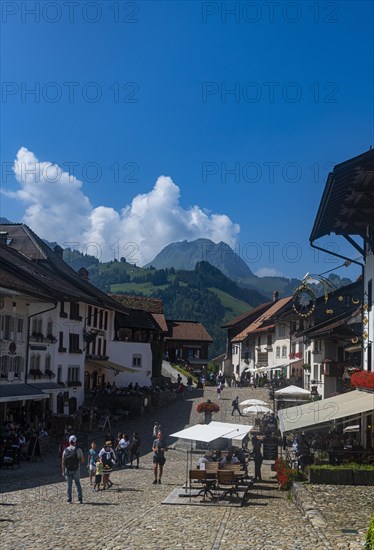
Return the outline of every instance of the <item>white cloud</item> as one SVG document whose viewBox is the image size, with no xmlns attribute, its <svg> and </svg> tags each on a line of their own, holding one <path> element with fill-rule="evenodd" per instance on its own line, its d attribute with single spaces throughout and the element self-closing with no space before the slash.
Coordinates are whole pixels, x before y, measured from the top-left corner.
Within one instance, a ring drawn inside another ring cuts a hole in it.
<svg viewBox="0 0 374 550">
<path fill-rule="evenodd" d="M 65 247 L 67 243 L 79 243 L 74 246 L 84 252 L 99 256 L 102 261 L 124 256 L 128 261 L 142 265 L 152 260 L 161 249 L 172 242 L 202 238 L 208 238 L 217 243 L 223 241 L 234 247 L 240 227 L 232 222 L 228 216 L 209 212 L 195 205 L 185 210 L 180 204 L 180 190 L 170 177 L 160 176 L 149 193 L 136 195 L 130 205 L 125 205 L 119 210 L 104 206 L 93 207 L 88 197 L 84 194 L 82 182 L 53 163 L 39 161 L 33 152 L 21 146 L 13 167 L 15 175 L 21 186 L 16 192 L 5 191 L 7 195 L 23 202 L 26 208 L 23 220 L 41 237 L 51 241 L 55 240 Z"/>
<path fill-rule="evenodd" d="M 261 277 L 285 277 L 285 275 L 276 269 L 274 268 L 262 267 L 264 268 L 260 268 L 255 274 L 256 276 Z"/>
</svg>

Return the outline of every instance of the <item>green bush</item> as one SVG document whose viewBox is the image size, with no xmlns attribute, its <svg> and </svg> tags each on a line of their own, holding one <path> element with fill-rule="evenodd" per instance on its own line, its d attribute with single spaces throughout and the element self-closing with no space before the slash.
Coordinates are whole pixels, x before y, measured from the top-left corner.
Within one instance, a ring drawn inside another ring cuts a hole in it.
<svg viewBox="0 0 374 550">
<path fill-rule="evenodd" d="M 336 466 L 326 464 L 318 465 L 311 465 L 310 469 L 317 470 L 328 470 L 332 471 L 339 470 L 356 470 L 373 471 L 374 469 L 374 465 L 361 464 L 355 463 L 345 463 L 347 464 L 335 465 Z"/>
<path fill-rule="evenodd" d="M 371 518 L 371 520 L 367 534 L 366 538 L 365 549 L 366 550 L 374 550 L 374 514 Z"/>
</svg>

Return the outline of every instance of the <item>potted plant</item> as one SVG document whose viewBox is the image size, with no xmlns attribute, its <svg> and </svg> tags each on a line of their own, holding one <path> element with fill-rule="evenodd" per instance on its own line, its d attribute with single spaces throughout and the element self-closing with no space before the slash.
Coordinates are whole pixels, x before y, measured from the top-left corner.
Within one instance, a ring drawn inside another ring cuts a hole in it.
<svg viewBox="0 0 374 550">
<path fill-rule="evenodd" d="M 55 373 L 50 369 L 46 369 L 45 371 L 45 375 L 49 376 L 49 378 L 51 378 L 55 376 Z"/>
<path fill-rule="evenodd" d="M 34 380 L 37 376 L 38 377 L 40 378 L 42 375 L 42 371 L 39 369 L 30 369 L 29 374 L 35 377 L 34 378 Z"/>
<path fill-rule="evenodd" d="M 351 385 L 357 388 L 362 388 L 362 389 L 374 391 L 374 372 L 361 370 L 353 373 L 350 379 Z"/>
<path fill-rule="evenodd" d="M 57 340 L 57 339 L 53 334 L 49 333 L 47 334 L 47 338 L 51 343 L 55 343 Z"/>
<path fill-rule="evenodd" d="M 203 413 L 204 415 L 204 423 L 207 424 L 211 422 L 212 418 L 212 414 L 217 412 L 221 409 L 220 408 L 217 404 L 208 399 L 208 400 L 197 405 L 196 409 L 198 413 Z"/>
</svg>

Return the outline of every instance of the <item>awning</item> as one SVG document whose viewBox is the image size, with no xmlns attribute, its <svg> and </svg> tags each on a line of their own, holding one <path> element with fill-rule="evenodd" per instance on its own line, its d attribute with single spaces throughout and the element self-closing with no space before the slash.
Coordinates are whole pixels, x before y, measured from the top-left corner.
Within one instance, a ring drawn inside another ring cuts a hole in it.
<svg viewBox="0 0 374 550">
<path fill-rule="evenodd" d="M 139 372 L 135 369 L 132 369 L 132 368 L 121 365 L 118 364 L 108 360 L 93 360 L 91 359 L 86 361 L 86 366 L 90 366 L 91 365 L 98 368 L 105 368 L 113 370 L 120 372 L 128 372 L 132 373 Z"/>
<path fill-rule="evenodd" d="M 56 392 L 60 392 L 64 390 L 63 386 L 57 383 L 53 382 L 41 382 L 43 383 L 35 384 L 31 384 L 31 386 L 39 390 L 39 389 L 43 391 L 45 393 Z"/>
<path fill-rule="evenodd" d="M 39 400 L 48 398 L 47 394 L 31 385 L 25 384 L 0 384 L 0 402 L 13 402 L 27 400 Z"/>
<path fill-rule="evenodd" d="M 374 393 L 356 390 L 350 392 L 322 400 L 285 409 L 278 411 L 281 433 L 303 429 L 301 428 L 320 426 L 324 424 L 328 424 L 335 420 L 363 413 L 374 413 Z"/>
<path fill-rule="evenodd" d="M 290 363 L 288 362 L 285 364 L 279 365 L 275 365 L 263 367 L 260 367 L 256 369 L 256 372 L 262 372 L 274 370 L 283 370 L 283 369 L 288 367 Z"/>
<path fill-rule="evenodd" d="M 242 439 L 249 433 L 253 426 L 251 425 L 247 425 L 227 423 L 215 422 L 213 421 L 208 424 L 199 424 L 174 433 L 169 436 L 192 441 L 199 441 L 209 443 L 217 439 L 223 438 L 230 439 Z"/>
<path fill-rule="evenodd" d="M 355 432 L 359 432 L 360 430 L 360 425 L 356 424 L 358 425 L 354 425 L 348 426 L 343 429 L 343 433 L 344 433 L 351 432 L 349 433 Z"/>
</svg>

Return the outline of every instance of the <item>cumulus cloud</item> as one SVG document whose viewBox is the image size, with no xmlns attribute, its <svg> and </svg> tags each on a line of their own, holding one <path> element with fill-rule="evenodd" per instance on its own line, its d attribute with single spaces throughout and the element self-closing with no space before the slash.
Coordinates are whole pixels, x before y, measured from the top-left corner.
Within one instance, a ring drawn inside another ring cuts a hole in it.
<svg viewBox="0 0 374 550">
<path fill-rule="evenodd" d="M 170 177 L 160 176 L 149 193 L 136 195 L 129 204 L 118 210 L 104 205 L 94 208 L 88 197 L 84 194 L 82 182 L 52 162 L 40 162 L 35 154 L 24 147 L 20 147 L 12 169 L 21 188 L 12 192 L 6 191 L 7 195 L 25 203 L 25 213 L 23 219 L 40 237 L 57 242 L 63 246 L 67 243 L 77 243 L 74 247 L 86 253 L 93 254 L 103 261 L 124 256 L 128 261 L 142 265 L 151 261 L 160 250 L 172 242 L 202 238 L 208 238 L 217 243 L 223 241 L 234 247 L 240 228 L 228 216 L 211 212 L 196 205 L 186 209 L 180 205 L 180 190 Z"/>
<path fill-rule="evenodd" d="M 262 267 L 264 268 L 260 268 L 255 274 L 256 276 L 261 277 L 285 277 L 285 275 L 276 269 L 274 268 Z"/>
</svg>

